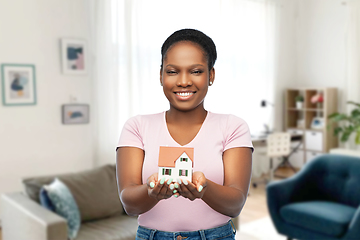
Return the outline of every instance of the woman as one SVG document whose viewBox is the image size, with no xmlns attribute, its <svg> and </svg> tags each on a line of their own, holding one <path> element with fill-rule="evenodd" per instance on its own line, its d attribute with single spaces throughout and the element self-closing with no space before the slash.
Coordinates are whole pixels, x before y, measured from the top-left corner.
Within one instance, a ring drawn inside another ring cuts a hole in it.
<svg viewBox="0 0 360 240">
<path fill-rule="evenodd" d="M 204 100 L 209 87 L 214 83 L 215 75 L 214 65 L 217 56 L 215 44 L 208 36 L 198 30 L 190 29 L 184 29 L 175 32 L 167 38 L 162 47 L 162 62 L 160 72 L 160 82 L 165 95 L 169 101 L 170 107 L 168 111 L 157 114 L 137 116 L 129 119 L 126 123 L 121 134 L 117 150 L 117 173 L 120 198 L 126 212 L 130 215 L 139 215 L 138 220 L 139 226 L 136 239 L 234 239 L 235 234 L 232 228 L 230 219 L 239 215 L 247 196 L 251 173 L 252 152 L 253 148 L 247 124 L 241 119 L 232 115 L 217 114 L 206 111 L 204 107 Z M 190 147 L 194 149 L 194 160 L 192 182 L 168 179 L 158 179 L 159 146 L 182 147 Z"/>
</svg>

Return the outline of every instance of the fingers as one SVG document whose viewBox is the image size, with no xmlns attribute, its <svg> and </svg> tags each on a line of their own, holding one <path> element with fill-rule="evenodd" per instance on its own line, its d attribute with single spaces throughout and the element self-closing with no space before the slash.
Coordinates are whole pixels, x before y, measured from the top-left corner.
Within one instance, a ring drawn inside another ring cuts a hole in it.
<svg viewBox="0 0 360 240">
<path fill-rule="evenodd" d="M 154 187 L 156 184 L 158 180 L 157 181 L 158 177 L 158 173 L 156 173 L 152 174 L 147 180 L 147 183 L 148 187 L 153 188 L 154 188 Z"/>
<path fill-rule="evenodd" d="M 179 178 L 177 181 L 179 183 L 179 187 L 178 192 L 180 195 L 192 201 L 196 199 L 197 198 L 201 198 L 203 195 L 204 190 L 204 186 L 200 185 L 198 185 L 198 186 L 184 179 L 180 180 Z"/>
<path fill-rule="evenodd" d="M 197 188 L 200 193 L 202 189 L 206 187 L 207 183 L 207 181 L 204 174 L 201 172 L 194 172 L 193 177 L 193 182 L 197 187 Z"/>
<path fill-rule="evenodd" d="M 148 192 L 149 196 L 158 200 L 166 199 L 171 197 L 174 193 L 173 193 L 175 186 L 172 182 L 173 182 L 173 179 L 172 178 L 165 180 L 165 178 L 163 178 L 161 179 L 157 183 L 153 182 L 150 182 L 148 185 Z"/>
<path fill-rule="evenodd" d="M 192 201 L 198 198 L 202 198 L 206 184 L 206 179 L 201 176 L 196 178 L 196 182 L 195 184 L 187 180 L 183 179 L 176 179 L 174 182 L 172 178 L 167 179 L 163 178 L 157 181 L 150 177 L 148 183 L 148 190 L 149 196 L 158 200 L 166 199 L 172 196 L 176 197 L 182 196 L 191 200 Z"/>
<path fill-rule="evenodd" d="M 165 182 L 164 182 L 161 192 L 161 196 L 165 199 L 170 198 L 172 195 L 173 194 L 171 189 L 170 188 L 171 184 L 172 186 L 173 179 L 171 178 L 169 179 Z"/>
<path fill-rule="evenodd" d="M 179 188 L 179 184 L 180 183 L 176 182 L 173 184 L 173 190 L 171 184 L 170 186 L 170 190 L 171 188 L 173 191 L 173 195 L 175 198 L 179 197 L 180 194 L 178 192 Z"/>
</svg>

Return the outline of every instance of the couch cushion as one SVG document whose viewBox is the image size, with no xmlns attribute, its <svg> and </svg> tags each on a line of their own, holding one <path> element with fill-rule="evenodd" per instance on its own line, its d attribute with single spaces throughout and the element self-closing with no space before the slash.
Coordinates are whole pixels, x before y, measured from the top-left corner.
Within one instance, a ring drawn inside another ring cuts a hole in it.
<svg viewBox="0 0 360 240">
<path fill-rule="evenodd" d="M 84 223 L 82 224 L 77 237 L 75 240 L 100 240 L 98 239 L 105 240 L 134 240 L 136 236 L 136 232 L 138 226 L 136 217 L 132 217 L 125 215 L 117 216 L 96 221 Z"/>
<path fill-rule="evenodd" d="M 73 239 L 77 236 L 81 221 L 78 207 L 70 191 L 64 183 L 57 178 L 49 185 L 44 185 L 42 191 L 43 189 L 46 191 L 51 202 L 54 207 L 56 213 L 63 217 L 67 220 L 68 232 L 68 238 Z"/>
<path fill-rule="evenodd" d="M 280 214 L 285 222 L 298 226 L 309 229 L 316 232 L 328 235 L 334 237 L 338 237 L 342 235 L 347 229 L 350 222 L 356 210 L 355 208 L 346 205 L 340 204 L 334 202 L 316 201 L 307 202 L 295 203 L 286 205 L 280 209 Z"/>
<path fill-rule="evenodd" d="M 40 177 L 28 178 L 23 180 L 26 192 L 28 196 L 39 203 L 39 198 L 40 190 L 43 185 L 48 184 L 53 181 L 55 177 L 58 177 L 70 190 L 75 199 L 80 211 L 82 221 L 94 220 L 114 215 L 123 214 L 123 209 L 118 194 L 116 179 L 116 170 L 115 165 L 106 165 L 95 169 L 74 173 Z"/>
</svg>

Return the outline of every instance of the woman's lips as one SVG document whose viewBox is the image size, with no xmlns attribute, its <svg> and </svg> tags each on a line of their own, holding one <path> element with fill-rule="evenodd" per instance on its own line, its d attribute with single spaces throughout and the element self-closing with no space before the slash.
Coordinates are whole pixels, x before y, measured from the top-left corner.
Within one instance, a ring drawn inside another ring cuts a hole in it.
<svg viewBox="0 0 360 240">
<path fill-rule="evenodd" d="M 175 94 L 179 100 L 186 101 L 184 100 L 188 100 L 196 93 L 194 92 L 175 92 Z"/>
</svg>

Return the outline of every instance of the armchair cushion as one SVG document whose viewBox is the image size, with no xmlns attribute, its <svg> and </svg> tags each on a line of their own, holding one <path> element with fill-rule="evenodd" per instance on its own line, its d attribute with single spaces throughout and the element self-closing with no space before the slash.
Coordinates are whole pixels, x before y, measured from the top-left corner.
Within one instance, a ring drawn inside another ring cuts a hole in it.
<svg viewBox="0 0 360 240">
<path fill-rule="evenodd" d="M 317 201 L 310 201 L 306 202 L 294 203 L 286 205 L 280 209 L 280 214 L 285 222 L 316 232 L 330 236 L 335 237 L 340 236 L 346 232 L 349 224 L 353 217 L 356 210 L 355 208 L 345 205 L 333 202 Z"/>
</svg>

